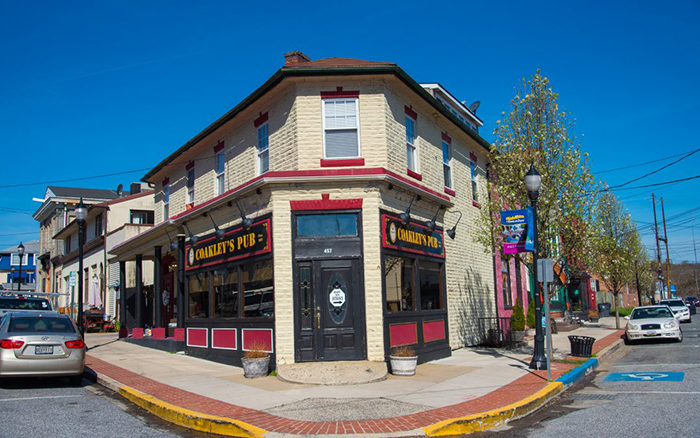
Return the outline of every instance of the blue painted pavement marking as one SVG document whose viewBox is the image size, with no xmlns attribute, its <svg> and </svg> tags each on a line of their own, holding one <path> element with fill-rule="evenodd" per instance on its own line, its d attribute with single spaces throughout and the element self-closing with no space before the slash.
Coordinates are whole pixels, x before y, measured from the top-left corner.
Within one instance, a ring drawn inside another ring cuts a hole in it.
<svg viewBox="0 0 700 438">
<path fill-rule="evenodd" d="M 611 373 L 603 380 L 607 382 L 652 382 L 656 381 L 667 382 L 682 382 L 684 378 L 684 372 L 634 372 L 630 373 Z"/>
</svg>

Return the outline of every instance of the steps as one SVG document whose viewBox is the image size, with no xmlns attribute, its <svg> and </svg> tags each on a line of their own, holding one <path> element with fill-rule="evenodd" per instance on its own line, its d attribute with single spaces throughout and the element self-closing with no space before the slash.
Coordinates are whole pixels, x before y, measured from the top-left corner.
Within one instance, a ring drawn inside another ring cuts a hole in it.
<svg viewBox="0 0 700 438">
<path fill-rule="evenodd" d="M 325 385 L 348 385 L 361 384 L 384 380 L 387 374 L 387 364 L 383 362 L 359 361 L 339 361 L 335 362 L 317 362 L 286 364 L 277 364 L 277 374 L 279 379 L 285 381 L 302 384 Z"/>
</svg>

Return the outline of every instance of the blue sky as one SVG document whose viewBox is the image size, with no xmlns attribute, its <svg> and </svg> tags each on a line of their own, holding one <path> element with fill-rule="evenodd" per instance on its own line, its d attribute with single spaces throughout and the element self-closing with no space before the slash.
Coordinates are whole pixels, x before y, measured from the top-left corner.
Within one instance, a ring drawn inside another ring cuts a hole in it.
<svg viewBox="0 0 700 438">
<path fill-rule="evenodd" d="M 650 2 L 473 2 L 438 3 L 431 9 L 426 2 L 354 2 L 346 4 L 270 2 L 241 5 L 234 1 L 49 2 L 1 0 L 0 5 L 0 45 L 4 62 L 0 74 L 0 139 L 4 167 L 2 185 L 61 180 L 151 167 L 249 94 L 283 64 L 283 52 L 299 49 L 314 59 L 336 56 L 396 62 L 419 82 L 439 82 L 462 100 L 482 102 L 478 115 L 487 123 L 481 134 L 490 141 L 495 120 L 507 107 L 519 79 L 540 68 L 560 94 L 560 103 L 577 117 L 576 134 L 582 137 L 582 148 L 590 153 L 594 170 L 601 171 L 658 159 L 700 148 L 700 81 L 700 4 L 696 1 Z M 29 215 L 39 206 L 31 197 L 42 197 L 46 184 L 0 188 L 0 248 L 38 237 L 38 226 Z M 700 179 L 653 191 L 665 199 L 668 217 L 700 205 Z M 644 233 L 652 219 L 651 189 L 619 192 Z M 636 184 L 660 182 L 700 174 L 700 153 Z M 673 261 L 693 258 L 687 222 L 671 230 L 670 239 Z M 144 170 L 127 174 L 55 185 L 108 188 L 140 179 Z M 628 181 L 672 160 L 599 175 L 613 185 Z M 654 239 L 646 231 L 645 243 L 652 245 Z M 700 242 L 700 216 L 696 236 Z"/>
</svg>

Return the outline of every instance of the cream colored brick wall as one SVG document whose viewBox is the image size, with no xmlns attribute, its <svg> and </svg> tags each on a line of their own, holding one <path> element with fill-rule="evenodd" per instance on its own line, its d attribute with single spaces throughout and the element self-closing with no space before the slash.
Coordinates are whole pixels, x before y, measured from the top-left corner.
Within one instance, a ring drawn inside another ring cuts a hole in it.
<svg viewBox="0 0 700 438">
<path fill-rule="evenodd" d="M 385 167 L 387 162 L 386 147 L 386 127 L 384 121 L 384 96 L 385 84 L 384 80 L 378 77 L 366 77 L 362 80 L 342 78 L 329 80 L 319 79 L 300 80 L 297 85 L 297 125 L 299 154 L 298 169 L 315 169 L 320 168 L 320 161 L 324 156 L 323 144 L 324 138 L 321 91 L 335 91 L 339 86 L 348 91 L 360 91 L 358 102 L 359 106 L 360 156 L 365 159 L 365 167 Z"/>
<path fill-rule="evenodd" d="M 383 319 L 382 306 L 382 285 L 379 231 L 379 189 L 375 186 L 359 187 L 346 184 L 336 184 L 324 186 L 315 184 L 289 186 L 276 186 L 272 192 L 273 221 L 275 296 L 276 351 L 278 364 L 294 363 L 293 263 L 292 248 L 292 216 L 290 208 L 290 200 L 320 200 L 323 193 L 330 194 L 330 199 L 363 199 L 362 221 L 363 231 L 363 247 L 367 353 L 368 360 L 384 361 Z"/>
</svg>

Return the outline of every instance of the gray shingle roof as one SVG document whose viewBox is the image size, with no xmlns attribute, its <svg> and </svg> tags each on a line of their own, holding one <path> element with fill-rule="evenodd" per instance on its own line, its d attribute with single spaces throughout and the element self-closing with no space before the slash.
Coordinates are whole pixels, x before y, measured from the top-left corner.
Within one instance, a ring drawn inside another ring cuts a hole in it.
<svg viewBox="0 0 700 438">
<path fill-rule="evenodd" d="M 48 188 L 52 193 L 58 197 L 62 197 L 77 198 L 81 197 L 85 198 L 110 200 L 118 197 L 118 193 L 114 190 L 102 189 L 80 188 L 61 187 L 53 186 L 48 186 Z"/>
<path fill-rule="evenodd" d="M 32 241 L 22 242 L 25 248 L 25 254 L 38 254 L 40 247 L 40 240 L 34 240 Z M 18 241 L 17 245 L 11 246 L 0 250 L 0 253 L 16 253 L 19 243 Z"/>
</svg>

